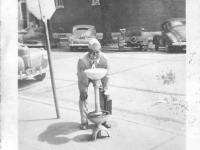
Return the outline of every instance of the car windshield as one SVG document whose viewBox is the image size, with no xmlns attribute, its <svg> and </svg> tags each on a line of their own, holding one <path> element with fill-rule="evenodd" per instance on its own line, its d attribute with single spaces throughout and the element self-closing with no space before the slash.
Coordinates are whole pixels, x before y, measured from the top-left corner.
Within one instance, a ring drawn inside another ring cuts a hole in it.
<svg viewBox="0 0 200 150">
<path fill-rule="evenodd" d="M 83 37 L 87 37 L 91 36 L 92 32 L 91 32 L 90 28 L 87 28 L 83 27 L 85 28 L 82 27 L 80 28 L 75 28 L 73 32 L 73 35 L 78 37 L 85 36 Z"/>
<path fill-rule="evenodd" d="M 168 24 L 171 28 L 177 26 L 186 25 L 186 21 L 184 20 L 180 20 L 176 21 L 172 21 L 168 23 L 170 24 Z"/>
</svg>

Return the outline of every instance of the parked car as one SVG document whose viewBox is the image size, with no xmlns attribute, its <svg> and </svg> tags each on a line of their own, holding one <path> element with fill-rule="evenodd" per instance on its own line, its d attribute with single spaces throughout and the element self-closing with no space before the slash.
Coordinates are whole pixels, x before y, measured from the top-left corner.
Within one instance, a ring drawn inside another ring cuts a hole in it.
<svg viewBox="0 0 200 150">
<path fill-rule="evenodd" d="M 37 28 L 32 28 L 18 32 L 18 41 L 21 43 L 25 44 L 29 47 L 41 47 L 46 48 L 46 44 L 45 31 L 43 27 L 35 27 Z M 53 37 L 53 35 L 51 31 L 49 29 L 49 33 L 50 45 L 52 47 L 59 47 L 60 45 L 60 39 L 58 38 Z"/>
<path fill-rule="evenodd" d="M 92 38 L 96 38 L 97 40 L 96 30 L 94 26 L 90 25 L 78 25 L 74 26 L 72 30 L 72 34 L 69 38 L 68 43 L 70 47 L 70 51 L 76 50 L 76 49 L 80 48 L 84 48 L 88 47 L 89 40 Z"/>
<path fill-rule="evenodd" d="M 47 70 L 49 72 L 48 61 L 47 51 L 42 48 L 29 48 L 25 45 L 20 43 L 18 45 L 18 80 L 22 80 L 26 79 L 30 77 L 34 77 L 36 80 L 41 81 L 45 78 Z"/>
<path fill-rule="evenodd" d="M 153 44 L 155 44 L 155 50 L 158 51 L 159 49 L 159 47 L 165 47 L 166 52 L 170 52 L 176 47 L 183 49 L 181 50 L 186 50 L 186 20 L 183 18 L 172 18 L 174 19 L 169 19 L 165 21 L 161 24 L 161 35 L 155 35 L 153 38 Z"/>
<path fill-rule="evenodd" d="M 118 38 L 118 44 L 119 50 L 124 50 L 125 47 L 136 47 L 141 49 L 139 50 L 147 51 L 148 45 L 148 37 L 144 35 L 144 28 L 138 27 L 130 27 L 126 28 L 120 29 L 121 34 Z"/>
</svg>

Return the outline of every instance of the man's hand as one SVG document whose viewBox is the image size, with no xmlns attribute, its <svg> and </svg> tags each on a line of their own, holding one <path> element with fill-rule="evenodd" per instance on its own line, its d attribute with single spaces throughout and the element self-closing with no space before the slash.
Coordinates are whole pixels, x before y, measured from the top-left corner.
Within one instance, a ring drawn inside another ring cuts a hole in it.
<svg viewBox="0 0 200 150">
<path fill-rule="evenodd" d="M 95 82 L 96 86 L 102 87 L 100 86 L 102 85 L 101 80 L 96 80 Z"/>
<path fill-rule="evenodd" d="M 106 95 L 106 99 L 110 99 L 110 96 L 108 90 L 104 91 L 104 93 L 105 97 Z"/>
<path fill-rule="evenodd" d="M 105 96 L 106 95 L 109 95 L 109 93 L 107 89 L 106 91 L 104 91 Z"/>
<path fill-rule="evenodd" d="M 80 95 L 80 100 L 83 101 L 87 99 L 88 97 L 88 96 L 87 92 L 81 92 Z"/>
</svg>

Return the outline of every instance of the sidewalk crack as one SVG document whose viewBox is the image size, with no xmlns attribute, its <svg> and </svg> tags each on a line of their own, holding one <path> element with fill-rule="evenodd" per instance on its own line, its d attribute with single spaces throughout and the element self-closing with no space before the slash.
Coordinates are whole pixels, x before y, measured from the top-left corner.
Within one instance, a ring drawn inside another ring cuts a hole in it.
<svg viewBox="0 0 200 150">
<path fill-rule="evenodd" d="M 179 136 L 178 134 L 176 135 L 173 137 L 172 137 L 166 141 L 163 142 L 149 150 L 153 150 L 158 147 L 171 140 Z"/>
</svg>

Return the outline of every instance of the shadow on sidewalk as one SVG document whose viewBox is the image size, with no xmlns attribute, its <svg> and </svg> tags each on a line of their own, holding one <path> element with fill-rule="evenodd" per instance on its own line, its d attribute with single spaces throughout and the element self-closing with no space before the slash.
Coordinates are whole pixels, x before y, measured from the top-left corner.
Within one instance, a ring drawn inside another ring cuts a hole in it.
<svg viewBox="0 0 200 150">
<path fill-rule="evenodd" d="M 56 120 L 58 118 L 50 118 L 48 119 L 39 119 L 27 120 L 20 120 L 17 122 L 33 122 L 31 121 L 35 122 L 33 121 L 39 121 L 52 120 Z"/>
<path fill-rule="evenodd" d="M 79 123 L 71 122 L 62 122 L 58 123 L 55 123 L 48 126 L 46 130 L 38 136 L 38 140 L 41 142 L 45 142 L 45 141 L 49 144 L 54 145 L 58 145 L 65 144 L 71 141 L 72 140 L 76 142 L 82 142 L 80 143 L 88 142 L 92 141 L 92 135 L 90 134 L 80 134 L 76 136 L 72 139 L 71 139 L 67 137 L 66 136 L 73 133 L 80 131 L 79 126 L 80 125 Z M 93 124 L 88 126 L 89 129 L 93 129 L 94 127 L 94 125 Z"/>
<path fill-rule="evenodd" d="M 25 88 L 31 88 L 30 85 L 34 85 L 37 86 L 45 83 L 46 82 L 37 81 L 33 79 L 27 79 L 25 80 L 18 80 L 18 88 L 19 90 Z"/>
</svg>

